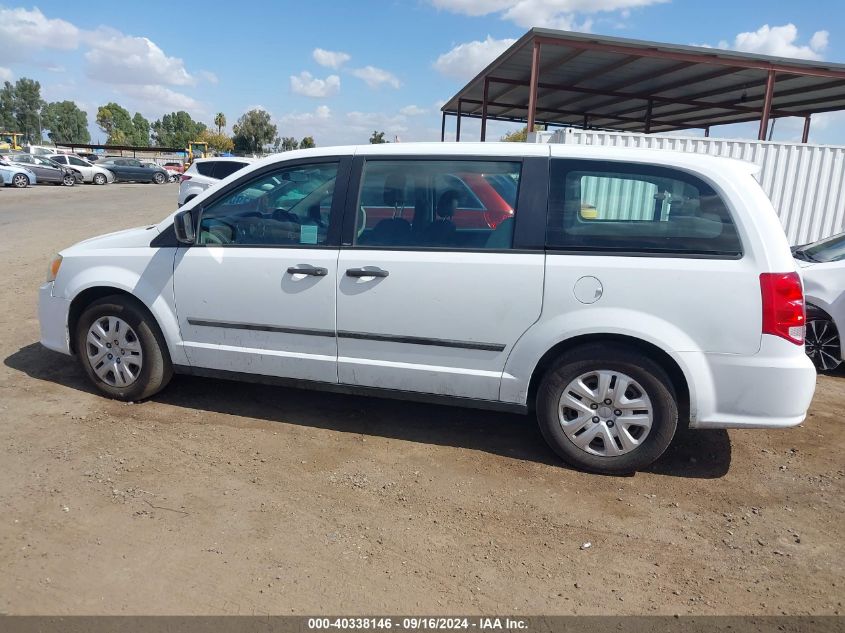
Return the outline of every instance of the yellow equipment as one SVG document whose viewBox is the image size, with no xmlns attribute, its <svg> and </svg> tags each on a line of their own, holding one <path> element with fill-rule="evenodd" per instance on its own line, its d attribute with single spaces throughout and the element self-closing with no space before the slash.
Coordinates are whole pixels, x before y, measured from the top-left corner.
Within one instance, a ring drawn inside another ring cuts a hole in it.
<svg viewBox="0 0 845 633">
<path fill-rule="evenodd" d="M 10 150 L 19 151 L 23 149 L 20 143 L 23 137 L 23 133 L 5 132 L 0 132 L 0 150 Z"/>
<path fill-rule="evenodd" d="M 190 162 L 197 158 L 205 158 L 208 153 L 208 143 L 206 142 L 195 141 L 190 143 L 187 151 L 189 163 Z"/>
</svg>

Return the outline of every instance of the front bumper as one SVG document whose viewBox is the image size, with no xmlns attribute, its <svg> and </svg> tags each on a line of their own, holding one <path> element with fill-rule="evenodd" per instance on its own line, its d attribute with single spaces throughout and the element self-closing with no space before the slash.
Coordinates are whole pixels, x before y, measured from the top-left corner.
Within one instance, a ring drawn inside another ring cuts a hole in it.
<svg viewBox="0 0 845 633">
<path fill-rule="evenodd" d="M 798 425 L 804 420 L 815 390 L 816 374 L 814 367 L 802 348 L 772 335 L 762 335 L 760 352 L 753 356 L 744 356 L 727 354 L 679 353 L 683 362 L 692 369 L 695 382 L 695 402 L 691 403 L 694 413 L 690 426 L 694 428 L 783 428 Z"/>
<path fill-rule="evenodd" d="M 70 302 L 62 298 L 52 296 L 53 282 L 47 282 L 39 288 L 39 304 L 38 309 L 40 329 L 41 344 L 50 349 L 67 355 L 71 355 L 68 327 L 68 318 Z"/>
</svg>

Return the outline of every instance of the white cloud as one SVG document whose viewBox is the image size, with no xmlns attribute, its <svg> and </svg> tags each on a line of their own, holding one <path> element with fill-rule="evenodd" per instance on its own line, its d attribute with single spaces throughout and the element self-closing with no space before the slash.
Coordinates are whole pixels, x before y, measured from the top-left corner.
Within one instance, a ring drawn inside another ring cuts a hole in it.
<svg viewBox="0 0 845 633">
<path fill-rule="evenodd" d="M 330 51 L 316 47 L 312 53 L 313 59 L 322 66 L 337 69 L 350 60 L 351 56 L 344 52 L 334 51 Z"/>
<path fill-rule="evenodd" d="M 415 105 L 409 105 L 400 109 L 400 114 L 407 116 L 418 116 L 427 113 L 427 110 L 419 107 Z"/>
<path fill-rule="evenodd" d="M 495 39 L 488 35 L 485 41 L 473 41 L 460 44 L 438 57 L 434 64 L 434 68 L 444 75 L 459 79 L 469 79 L 473 77 L 517 40 L 513 39 Z"/>
<path fill-rule="evenodd" d="M 28 59 L 32 53 L 45 48 L 64 50 L 71 50 L 78 47 L 80 38 L 80 30 L 69 22 L 59 19 L 49 19 L 37 8 L 30 10 L 23 8 L 6 9 L 0 6 L 0 59 L 7 61 L 23 61 Z"/>
<path fill-rule="evenodd" d="M 6 81 L 11 80 L 13 75 L 11 69 L 4 67 L 0 67 L 0 81 Z"/>
<path fill-rule="evenodd" d="M 437 8 L 456 13 L 473 16 L 483 16 L 496 13 L 503 19 L 525 28 L 537 26 L 567 30 L 589 31 L 592 21 L 586 20 L 579 25 L 576 21 L 576 14 L 593 14 L 601 12 L 613 12 L 617 11 L 626 12 L 633 8 L 642 7 L 665 2 L 670 0 L 451 0 L 431 0 L 432 4 Z"/>
<path fill-rule="evenodd" d="M 219 80 L 216 74 L 210 71 L 205 70 L 201 70 L 196 74 L 201 78 L 207 82 L 214 85 L 218 84 Z"/>
<path fill-rule="evenodd" d="M 160 117 L 162 113 L 183 110 L 188 111 L 195 117 L 204 115 L 205 111 L 201 103 L 189 96 L 159 85 L 126 85 L 120 87 L 121 93 L 136 101 L 134 108 L 154 118 Z"/>
<path fill-rule="evenodd" d="M 724 40 L 719 43 L 719 48 L 784 57 L 796 58 L 812 60 L 821 60 L 823 52 L 827 46 L 829 33 L 823 30 L 815 32 L 811 37 L 808 45 L 801 45 L 797 43 L 798 31 L 794 24 L 789 23 L 785 25 L 770 27 L 767 23 L 756 31 L 739 33 L 731 44 Z"/>
<path fill-rule="evenodd" d="M 369 65 L 362 68 L 352 69 L 352 74 L 356 77 L 364 81 L 370 88 L 379 88 L 383 83 L 397 89 L 402 85 L 397 77 L 388 71 Z"/>
<path fill-rule="evenodd" d="M 146 37 L 127 36 L 120 32 L 110 29 L 102 29 L 85 37 L 91 46 L 84 56 L 87 62 L 86 73 L 90 78 L 107 83 L 126 84 L 194 85 L 197 79 L 187 72 L 181 59 L 167 56 L 162 49 Z"/>
<path fill-rule="evenodd" d="M 297 75 L 290 76 L 290 83 L 291 89 L 294 93 L 310 97 L 319 98 L 325 98 L 337 94 L 340 89 L 340 77 L 336 75 L 330 75 L 324 79 L 320 79 L 313 76 L 308 71 L 304 71 Z"/>
</svg>

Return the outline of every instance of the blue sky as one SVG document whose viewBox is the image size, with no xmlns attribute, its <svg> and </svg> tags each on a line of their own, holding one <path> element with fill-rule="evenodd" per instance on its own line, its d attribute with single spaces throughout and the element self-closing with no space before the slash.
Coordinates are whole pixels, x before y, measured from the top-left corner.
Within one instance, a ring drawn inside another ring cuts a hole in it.
<svg viewBox="0 0 845 633">
<path fill-rule="evenodd" d="M 97 106 L 113 100 L 152 119 L 181 108 L 210 125 L 215 112 L 225 112 L 230 126 L 248 109 L 261 106 L 272 114 L 282 136 L 314 135 L 319 145 L 365 142 L 375 128 L 404 140 L 439 140 L 440 122 L 439 105 L 531 25 L 677 43 L 728 47 L 757 52 L 845 62 L 845 3 L 840 0 L 772 2 L 768 0 L 471 0 L 335 0 L 240 2 L 180 0 L 176 2 L 54 1 L 19 5 L 0 2 L 0 80 L 30 77 L 40 80 L 46 100 L 73 99 L 88 112 L 93 140 L 106 140 L 93 121 Z M 814 118 L 812 142 L 845 144 L 845 113 Z M 775 130 L 775 140 L 798 140 L 802 121 L 779 121 Z M 715 127 L 712 135 L 754 137 L 757 124 Z M 488 134 L 497 137 L 515 126 L 493 123 Z M 464 139 L 477 139 L 478 122 L 467 122 Z"/>
</svg>

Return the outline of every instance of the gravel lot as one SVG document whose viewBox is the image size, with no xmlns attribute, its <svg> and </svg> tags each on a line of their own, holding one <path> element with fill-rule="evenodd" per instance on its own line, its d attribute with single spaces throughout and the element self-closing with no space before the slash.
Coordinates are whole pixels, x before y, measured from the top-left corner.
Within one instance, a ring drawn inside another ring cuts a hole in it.
<svg viewBox="0 0 845 633">
<path fill-rule="evenodd" d="M 590 614 L 841 614 L 845 597 L 845 458 L 845 374 L 821 378 L 807 423 L 789 431 L 684 432 L 653 470 L 625 478 L 588 475 L 563 467 L 545 446 L 532 420 L 521 416 L 181 377 L 150 401 L 129 405 L 95 396 L 74 361 L 39 347 L 35 296 L 50 257 L 61 248 L 89 236 L 156 221 L 176 207 L 176 185 L 123 184 L 0 190 L 0 465 L 0 613 L 99 614 L 469 613 Z"/>
</svg>

